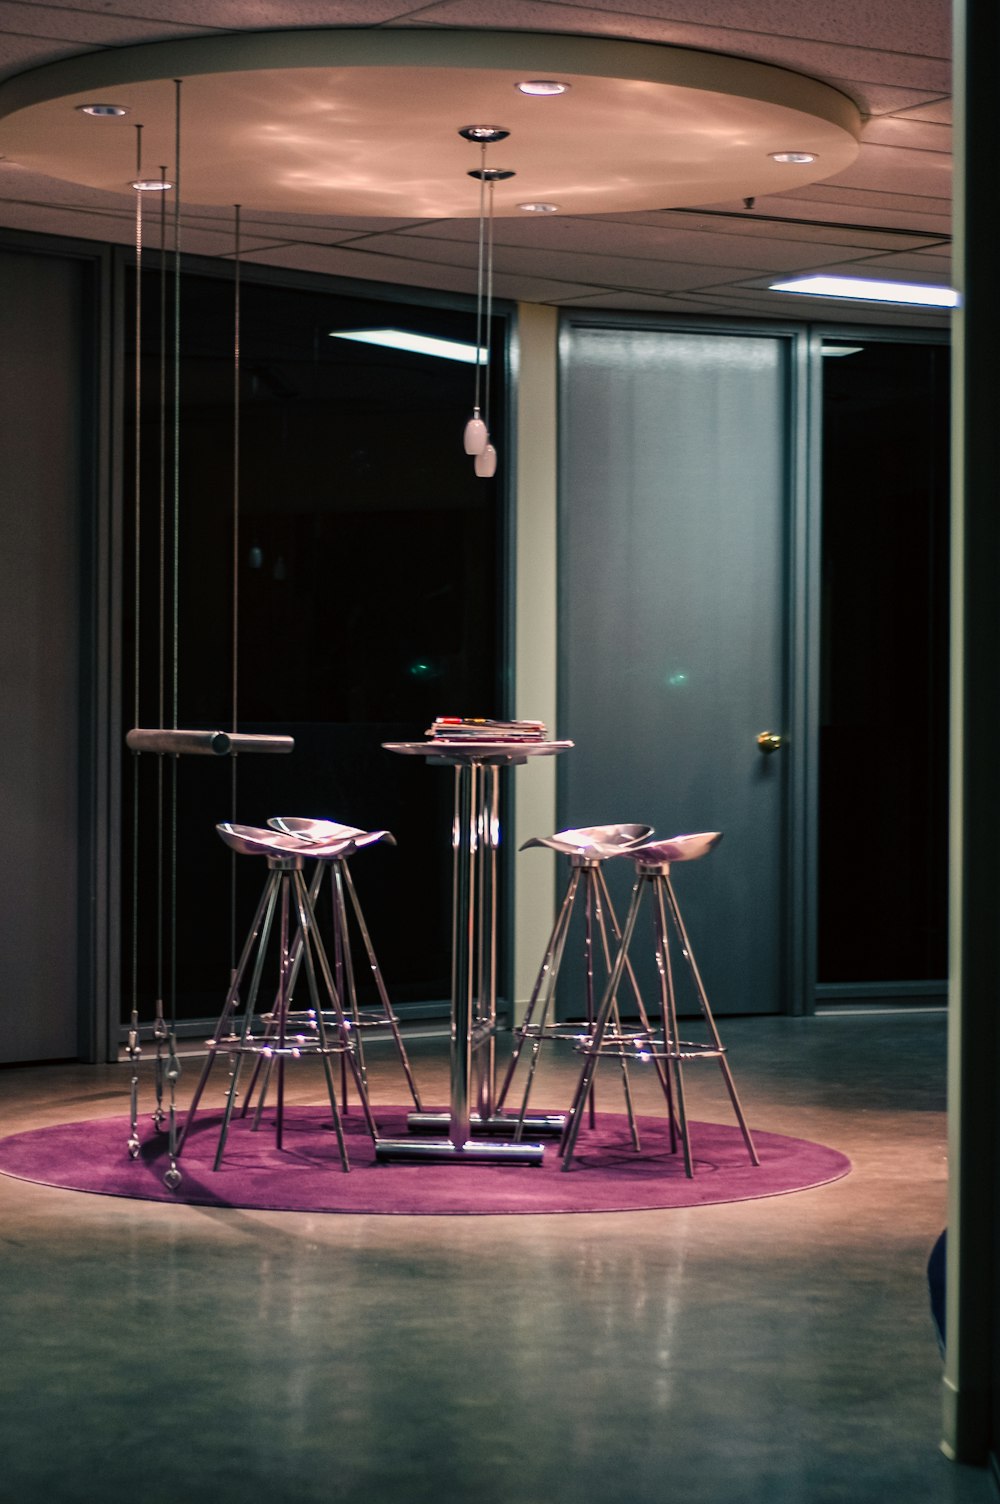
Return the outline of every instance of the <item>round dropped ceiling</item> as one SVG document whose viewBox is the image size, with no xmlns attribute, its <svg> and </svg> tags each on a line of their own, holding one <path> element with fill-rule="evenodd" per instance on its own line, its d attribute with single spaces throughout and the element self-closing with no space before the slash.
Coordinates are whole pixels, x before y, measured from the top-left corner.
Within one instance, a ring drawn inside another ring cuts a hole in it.
<svg viewBox="0 0 1000 1504">
<path fill-rule="evenodd" d="M 516 174 L 495 188 L 495 214 L 520 216 L 524 202 L 556 204 L 560 215 L 578 215 L 693 206 L 793 189 L 843 171 L 857 156 L 861 120 L 855 105 L 837 90 L 796 73 L 728 56 L 664 46 L 511 32 L 331 30 L 238 34 L 91 53 L 34 70 L 0 84 L 0 154 L 25 168 L 88 187 L 130 194 L 136 161 L 136 125 L 141 124 L 144 177 L 160 166 L 175 174 L 175 79 L 181 79 L 181 200 L 198 205 L 240 204 L 258 210 L 402 219 L 475 217 L 477 186 L 467 174 L 479 164 L 479 148 L 458 136 L 460 128 L 479 123 L 505 127 L 510 137 L 489 149 L 490 164 Z M 530 79 L 553 79 L 569 86 L 559 95 L 524 95 L 516 85 Z M 86 104 L 119 105 L 126 114 L 92 116 L 82 111 Z M 776 162 L 774 153 L 808 156 L 810 161 Z"/>
</svg>

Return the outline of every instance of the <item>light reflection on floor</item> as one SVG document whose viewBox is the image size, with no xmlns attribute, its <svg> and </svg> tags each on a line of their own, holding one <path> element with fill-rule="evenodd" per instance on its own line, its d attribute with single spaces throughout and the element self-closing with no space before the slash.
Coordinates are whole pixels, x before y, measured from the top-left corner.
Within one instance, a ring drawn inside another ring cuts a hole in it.
<svg viewBox="0 0 1000 1504">
<path fill-rule="evenodd" d="M 223 1504 L 259 1494 L 270 1501 L 392 1504 L 722 1504 L 868 1504 L 976 1504 L 996 1497 L 984 1472 L 951 1466 L 938 1454 L 940 1365 L 927 1305 L 925 1261 L 945 1218 L 944 1015 L 724 1021 L 725 1040 L 752 1125 L 827 1142 L 851 1155 L 855 1172 L 828 1187 L 767 1200 L 666 1212 L 468 1219 L 315 1216 L 161 1206 L 62 1192 L 0 1178 L 5 1337 L 0 1377 L 3 1498 L 71 1504 Z M 125 1068 L 63 1066 L 0 1072 L 2 1132 L 128 1107 Z M 420 1039 L 410 1049 L 427 1098 L 446 1095 L 445 1044 Z M 725 1115 L 717 1070 L 690 1069 L 693 1116 Z M 555 1107 L 568 1097 L 574 1065 L 566 1059 L 547 1067 L 536 1101 Z M 403 1099 L 385 1051 L 372 1064 L 377 1099 Z M 650 1080 L 638 1086 L 640 1110 L 658 1109 Z M 607 1075 L 601 1106 L 616 1106 L 619 1084 Z M 306 1074 L 291 1099 L 312 1099 Z"/>
</svg>

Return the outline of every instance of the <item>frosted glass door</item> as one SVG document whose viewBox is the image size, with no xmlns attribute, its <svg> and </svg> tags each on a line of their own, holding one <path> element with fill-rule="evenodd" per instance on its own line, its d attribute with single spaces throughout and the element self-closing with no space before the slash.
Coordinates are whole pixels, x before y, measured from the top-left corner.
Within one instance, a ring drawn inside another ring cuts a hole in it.
<svg viewBox="0 0 1000 1504">
<path fill-rule="evenodd" d="M 560 507 L 560 733 L 577 743 L 560 765 L 560 826 L 640 821 L 655 825 L 657 835 L 720 829 L 725 840 L 707 859 L 674 871 L 676 892 L 717 1013 L 784 1011 L 786 788 L 792 748 L 785 737 L 787 441 L 787 353 L 781 337 L 577 325 L 569 329 L 563 346 Z M 632 864 L 612 862 L 617 899 L 627 896 Z M 768 756 L 758 748 L 757 736 L 766 730 L 787 743 Z"/>
</svg>

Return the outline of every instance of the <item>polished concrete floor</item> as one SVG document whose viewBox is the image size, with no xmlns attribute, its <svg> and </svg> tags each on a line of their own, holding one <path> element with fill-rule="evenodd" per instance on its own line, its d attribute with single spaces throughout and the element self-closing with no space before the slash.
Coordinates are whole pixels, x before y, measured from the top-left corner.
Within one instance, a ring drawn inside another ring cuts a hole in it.
<svg viewBox="0 0 1000 1504">
<path fill-rule="evenodd" d="M 0 1499 L 26 1504 L 227 1504 L 238 1499 L 366 1504 L 766 1504 L 977 1504 L 997 1497 L 985 1472 L 950 1465 L 938 1452 L 940 1363 L 927 1305 L 925 1260 L 945 1217 L 944 1019 L 941 1013 L 724 1021 L 734 1069 L 753 1125 L 829 1142 L 852 1156 L 854 1173 L 833 1185 L 776 1199 L 675 1211 L 549 1217 L 425 1218 L 309 1216 L 157 1205 L 58 1191 L 0 1177 L 0 1231 L 4 1251 L 0 1402 Z M 126 1110 L 126 1069 L 63 1066 L 0 1071 L 0 1132 Z M 444 1096 L 444 1042 L 414 1042 L 414 1061 L 429 1097 Z M 724 1115 L 716 1070 L 695 1069 L 695 1115 Z M 374 1062 L 377 1098 L 402 1100 L 388 1055 Z M 565 1094 L 569 1066 L 553 1065 L 542 1097 L 555 1106 Z"/>
</svg>

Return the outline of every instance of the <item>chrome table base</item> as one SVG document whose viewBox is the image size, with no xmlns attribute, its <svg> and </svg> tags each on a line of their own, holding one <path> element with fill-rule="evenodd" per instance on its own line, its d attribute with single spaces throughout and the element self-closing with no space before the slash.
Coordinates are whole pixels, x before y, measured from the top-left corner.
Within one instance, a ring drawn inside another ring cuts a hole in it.
<svg viewBox="0 0 1000 1504">
<path fill-rule="evenodd" d="M 564 750 L 570 743 L 386 743 L 387 750 L 424 757 L 429 762 L 454 767 L 453 866 L 450 1082 L 449 1112 L 442 1124 L 444 1138 L 375 1140 L 378 1160 L 498 1161 L 527 1164 L 540 1164 L 545 1150 L 540 1143 L 499 1142 L 490 1136 L 478 1141 L 473 1135 L 484 1124 L 492 1136 L 495 1113 L 497 856 L 499 840 L 499 768 L 523 763 L 530 755 L 549 755 Z"/>
</svg>

